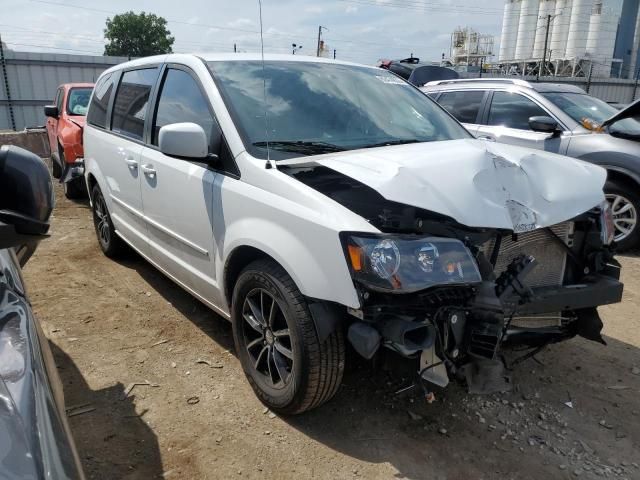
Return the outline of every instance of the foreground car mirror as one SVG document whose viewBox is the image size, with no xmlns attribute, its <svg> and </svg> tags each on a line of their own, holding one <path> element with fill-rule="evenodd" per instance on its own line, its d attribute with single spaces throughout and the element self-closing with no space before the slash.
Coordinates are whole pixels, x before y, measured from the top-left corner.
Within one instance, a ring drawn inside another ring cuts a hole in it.
<svg viewBox="0 0 640 480">
<path fill-rule="evenodd" d="M 57 118 L 59 117 L 59 113 L 58 109 L 56 105 L 48 105 L 44 107 L 44 112 L 45 116 L 53 118 Z"/>
<path fill-rule="evenodd" d="M 208 153 L 208 142 L 206 134 L 201 126 L 190 122 L 184 122 L 167 125 L 162 127 L 159 132 L 159 148 L 162 153 L 169 156 L 192 160 L 198 160 L 206 162 L 217 158 L 217 156 Z"/>
<path fill-rule="evenodd" d="M 559 133 L 560 129 L 557 121 L 552 118 L 548 116 L 531 116 L 528 122 L 530 127 L 533 131 L 545 133 L 549 133 L 554 134 Z"/>
<path fill-rule="evenodd" d="M 49 220 L 54 204 L 54 195 L 52 181 L 47 167 L 42 159 L 27 150 L 18 147 L 5 145 L 0 148 L 0 249 L 15 247 L 22 264 L 30 256 L 38 242 L 49 230 Z"/>
</svg>

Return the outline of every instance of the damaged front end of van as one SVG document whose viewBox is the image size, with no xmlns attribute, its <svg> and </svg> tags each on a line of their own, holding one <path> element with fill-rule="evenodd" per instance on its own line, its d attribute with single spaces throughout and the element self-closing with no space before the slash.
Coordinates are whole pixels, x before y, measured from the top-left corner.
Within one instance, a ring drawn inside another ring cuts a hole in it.
<svg viewBox="0 0 640 480">
<path fill-rule="evenodd" d="M 348 338 L 356 351 L 366 358 L 372 358 L 380 348 L 389 348 L 404 357 L 417 359 L 420 378 L 442 387 L 453 379 L 465 379 L 471 393 L 487 393 L 511 389 L 504 352 L 511 347 L 530 347 L 529 355 L 548 345 L 578 336 L 603 343 L 598 306 L 621 301 L 623 286 L 619 281 L 620 267 L 613 256 L 613 220 L 602 191 L 607 173 L 597 166 L 556 155 L 471 140 L 461 140 L 435 145 L 427 160 L 418 145 L 404 145 L 390 150 L 374 149 L 281 162 L 280 169 L 366 219 L 381 233 L 340 232 L 345 257 L 360 300 L 360 308 L 349 308 Z"/>
</svg>

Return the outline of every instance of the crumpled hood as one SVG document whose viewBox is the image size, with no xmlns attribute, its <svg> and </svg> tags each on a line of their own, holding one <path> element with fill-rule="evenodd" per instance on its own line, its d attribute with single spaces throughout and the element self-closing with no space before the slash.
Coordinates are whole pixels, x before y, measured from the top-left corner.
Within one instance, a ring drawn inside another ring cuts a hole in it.
<svg viewBox="0 0 640 480">
<path fill-rule="evenodd" d="M 277 162 L 281 164 L 319 164 L 339 172 L 371 187 L 388 200 L 402 203 L 446 215 L 469 227 L 510 229 L 517 233 L 553 225 L 572 218 L 596 206 L 604 200 L 603 188 L 607 174 L 603 168 L 575 159 L 545 152 L 478 140 L 466 139 L 359 150 L 310 158 Z"/>
</svg>

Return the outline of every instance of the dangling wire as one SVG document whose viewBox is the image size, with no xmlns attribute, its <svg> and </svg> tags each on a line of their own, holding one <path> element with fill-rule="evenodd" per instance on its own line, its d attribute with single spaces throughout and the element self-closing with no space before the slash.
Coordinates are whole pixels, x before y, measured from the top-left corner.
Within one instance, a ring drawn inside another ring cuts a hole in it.
<svg viewBox="0 0 640 480">
<path fill-rule="evenodd" d="M 272 162 L 270 158 L 269 136 L 268 121 L 267 99 L 266 86 L 266 77 L 264 55 L 263 27 L 262 14 L 262 5 L 261 0 L 258 0 L 259 8 L 260 31 L 261 47 L 261 56 L 263 79 L 263 93 L 264 109 L 265 131 L 265 138 L 267 154 L 267 162 L 264 168 L 276 168 L 275 162 Z"/>
</svg>

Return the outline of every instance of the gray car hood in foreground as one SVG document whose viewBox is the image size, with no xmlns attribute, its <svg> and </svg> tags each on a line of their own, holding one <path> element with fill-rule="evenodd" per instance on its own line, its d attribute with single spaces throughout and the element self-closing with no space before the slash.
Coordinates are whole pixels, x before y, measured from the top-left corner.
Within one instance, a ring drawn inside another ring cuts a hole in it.
<svg viewBox="0 0 640 480">
<path fill-rule="evenodd" d="M 309 158 L 281 161 L 277 164 L 296 165 L 317 164 L 330 168 L 371 187 L 388 200 L 406 204 L 446 215 L 469 227 L 499 228 L 522 232 L 553 225 L 572 218 L 604 202 L 603 188 L 606 178 L 606 171 L 600 167 L 578 160 L 550 153 L 479 140 L 466 139 L 357 150 Z"/>
</svg>

